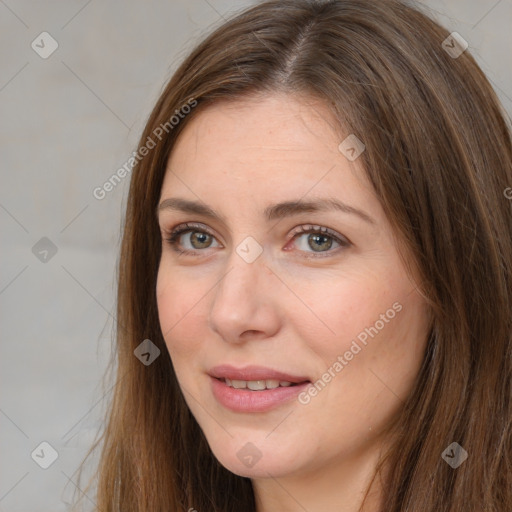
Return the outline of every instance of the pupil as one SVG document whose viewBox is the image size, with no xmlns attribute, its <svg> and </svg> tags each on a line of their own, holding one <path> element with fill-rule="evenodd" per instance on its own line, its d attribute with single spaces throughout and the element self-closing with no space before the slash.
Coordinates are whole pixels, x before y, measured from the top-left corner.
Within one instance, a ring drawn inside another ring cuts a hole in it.
<svg viewBox="0 0 512 512">
<path fill-rule="evenodd" d="M 199 248 L 203 247 L 208 246 L 208 241 L 209 235 L 206 233 L 196 232 L 192 232 L 191 240 L 193 245 L 195 246 L 194 241 L 194 240 L 198 242 L 198 244 L 202 247 L 197 247 Z"/>
<path fill-rule="evenodd" d="M 326 250 L 330 248 L 332 244 L 332 239 L 328 236 L 320 234 L 312 234 L 314 235 L 310 235 L 310 241 L 314 240 L 315 243 L 319 243 L 320 245 L 321 246 L 325 246 L 323 247 L 316 247 L 322 249 L 326 249 Z M 310 243 L 310 244 L 309 244 L 312 249 L 316 249 Z"/>
</svg>

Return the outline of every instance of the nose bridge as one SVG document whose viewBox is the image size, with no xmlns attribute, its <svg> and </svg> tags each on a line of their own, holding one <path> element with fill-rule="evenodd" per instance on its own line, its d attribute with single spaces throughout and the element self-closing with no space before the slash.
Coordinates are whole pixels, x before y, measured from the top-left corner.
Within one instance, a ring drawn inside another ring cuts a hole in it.
<svg viewBox="0 0 512 512">
<path fill-rule="evenodd" d="M 253 261 L 247 260 L 238 253 L 238 247 L 232 253 L 226 265 L 227 269 L 219 283 L 215 293 L 215 306 L 219 306 L 231 304 L 234 310 L 243 307 L 248 308 L 256 300 L 259 295 L 258 289 L 262 278 L 261 274 L 266 270 L 264 259 L 261 255 Z M 243 248 L 243 244 L 239 246 Z"/>
<path fill-rule="evenodd" d="M 244 331 L 267 331 L 271 325 L 272 321 L 270 311 L 272 303 L 269 292 L 270 287 L 266 281 L 271 273 L 267 268 L 267 262 L 262 251 L 251 240 L 246 240 L 234 248 L 227 263 L 225 272 L 215 288 L 210 311 L 210 322 L 212 329 L 216 331 L 225 339 L 237 339 Z M 254 251 L 258 250 L 259 254 Z"/>
</svg>

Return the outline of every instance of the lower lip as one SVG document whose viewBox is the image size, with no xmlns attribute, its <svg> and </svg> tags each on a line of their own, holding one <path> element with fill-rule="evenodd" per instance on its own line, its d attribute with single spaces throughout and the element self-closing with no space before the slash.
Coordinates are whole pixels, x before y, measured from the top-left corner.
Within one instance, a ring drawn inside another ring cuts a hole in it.
<svg viewBox="0 0 512 512">
<path fill-rule="evenodd" d="M 257 391 L 253 391 L 245 389 L 236 389 L 227 385 L 224 381 L 211 377 L 213 394 L 219 403 L 230 410 L 237 412 L 264 412 L 278 407 L 294 398 L 306 388 L 310 383 L 306 382 L 292 386 L 283 387 L 279 387 L 272 389 Z"/>
</svg>

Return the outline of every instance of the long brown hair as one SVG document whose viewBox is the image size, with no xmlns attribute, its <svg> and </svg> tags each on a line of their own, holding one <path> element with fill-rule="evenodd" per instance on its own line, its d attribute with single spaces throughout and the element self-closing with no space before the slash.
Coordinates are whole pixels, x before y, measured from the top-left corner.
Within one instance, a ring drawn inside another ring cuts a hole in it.
<svg viewBox="0 0 512 512">
<path fill-rule="evenodd" d="M 360 159 L 403 248 L 407 249 L 420 276 L 422 291 L 431 308 L 432 325 L 421 370 L 393 428 L 394 443 L 379 467 L 390 467 L 383 491 L 382 512 L 512 511 L 512 203 L 503 193 L 512 183 L 512 154 L 510 132 L 496 94 L 468 50 L 457 56 L 446 49 L 456 45 L 450 33 L 417 9 L 395 0 L 270 0 L 250 8 L 226 22 L 198 45 L 173 75 L 148 120 L 139 148 L 152 139 L 157 145 L 135 163 L 132 173 L 119 266 L 117 318 L 117 381 L 103 438 L 96 504 L 101 512 L 217 511 L 256 511 L 251 480 L 229 472 L 216 460 L 181 393 L 159 325 L 155 289 L 162 243 L 155 213 L 168 158 L 181 131 L 206 105 L 259 93 L 283 92 L 320 98 L 329 106 L 347 133 L 357 134 L 367 147 Z M 148 338 L 162 351 L 160 357 L 147 367 L 134 356 L 134 348 Z M 442 452 L 454 441 L 468 451 L 468 459 L 455 470 L 441 458 Z M 198 102 L 185 116 L 182 106 Z M 177 123 L 169 123 L 176 110 L 181 114 Z"/>
</svg>

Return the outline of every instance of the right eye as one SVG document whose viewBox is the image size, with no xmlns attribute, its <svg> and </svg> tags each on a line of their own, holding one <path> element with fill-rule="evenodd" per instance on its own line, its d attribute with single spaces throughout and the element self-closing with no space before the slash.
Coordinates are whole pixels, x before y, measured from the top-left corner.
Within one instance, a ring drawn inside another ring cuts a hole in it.
<svg viewBox="0 0 512 512">
<path fill-rule="evenodd" d="M 167 241 L 178 254 L 198 255 L 196 251 L 209 248 L 211 247 L 212 240 L 215 240 L 214 235 L 204 226 L 198 224 L 187 223 L 181 224 L 172 230 L 166 238 Z M 188 248 L 186 242 L 184 247 L 181 240 L 186 235 L 190 235 L 188 238 Z"/>
</svg>

